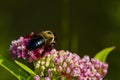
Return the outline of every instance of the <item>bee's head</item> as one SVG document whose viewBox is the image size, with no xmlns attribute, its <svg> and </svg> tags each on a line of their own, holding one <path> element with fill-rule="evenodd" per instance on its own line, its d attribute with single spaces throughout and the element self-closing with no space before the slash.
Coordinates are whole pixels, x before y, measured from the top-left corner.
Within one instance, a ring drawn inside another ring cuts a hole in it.
<svg viewBox="0 0 120 80">
<path fill-rule="evenodd" d="M 55 43 L 55 34 L 51 31 L 42 31 L 41 34 L 49 43 Z"/>
</svg>

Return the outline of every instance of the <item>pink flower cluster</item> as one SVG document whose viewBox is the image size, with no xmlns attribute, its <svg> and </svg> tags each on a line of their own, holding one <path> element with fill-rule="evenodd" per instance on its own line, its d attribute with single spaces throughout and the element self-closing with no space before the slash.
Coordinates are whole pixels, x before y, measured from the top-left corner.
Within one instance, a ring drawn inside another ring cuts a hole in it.
<svg viewBox="0 0 120 80">
<path fill-rule="evenodd" d="M 103 80 L 103 79 L 107 72 L 108 64 L 100 62 L 101 61 L 91 58 L 91 60 L 89 56 L 85 56 L 82 58 L 80 58 L 77 54 L 69 52 L 69 51 L 60 50 L 60 51 L 53 50 L 52 49 L 51 54 L 47 55 L 41 59 L 39 60 L 39 64 L 37 61 L 37 64 L 35 66 L 39 67 L 38 71 L 39 70 L 40 70 L 38 74 L 40 74 L 39 77 L 40 75 L 41 77 L 42 73 L 41 75 L 40 73 L 43 71 L 43 75 L 43 76 L 47 74 L 49 76 L 45 76 L 51 80 L 52 80 L 55 75 L 57 76 L 55 77 L 60 76 L 59 79 L 62 80 Z M 49 65 L 47 67 L 45 66 L 48 62 L 47 58 L 48 60 L 49 58 Z M 44 77 L 43 77 L 44 79 L 46 78 Z M 35 79 L 33 80 L 38 80 L 36 79 Z M 53 65 L 52 67 L 50 66 Z M 50 57 L 47 57 L 48 56 Z M 41 65 L 42 64 L 44 65 Z"/>
<path fill-rule="evenodd" d="M 53 59 L 55 60 L 54 61 L 56 65 L 58 73 L 59 73 L 64 77 L 72 79 L 72 78 L 78 80 L 102 80 L 106 74 L 107 72 L 108 64 L 100 62 L 101 61 L 92 58 L 91 60 L 89 56 L 85 56 L 82 58 L 81 58 L 76 54 L 74 54 L 68 51 L 66 51 L 66 52 L 62 50 L 57 53 L 57 57 Z"/>
<path fill-rule="evenodd" d="M 38 49 L 36 49 L 31 51 L 26 48 L 26 46 L 28 42 L 30 39 L 30 37 L 21 37 L 17 40 L 12 41 L 10 47 L 9 51 L 12 57 L 13 58 L 18 57 L 19 58 L 28 59 L 30 63 L 31 62 L 34 60 L 38 60 L 39 58 L 43 56 L 44 51 L 48 52 L 50 51 L 46 50 L 45 46 L 42 46 Z"/>
</svg>

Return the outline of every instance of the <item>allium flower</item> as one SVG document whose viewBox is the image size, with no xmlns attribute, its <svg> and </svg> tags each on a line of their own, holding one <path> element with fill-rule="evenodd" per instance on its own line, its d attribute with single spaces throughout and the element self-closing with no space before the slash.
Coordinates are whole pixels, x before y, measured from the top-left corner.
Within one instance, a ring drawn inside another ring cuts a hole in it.
<svg viewBox="0 0 120 80">
<path fill-rule="evenodd" d="M 26 46 L 28 42 L 31 38 L 34 33 L 31 33 L 31 34 L 25 37 L 21 37 L 17 40 L 12 41 L 10 47 L 9 51 L 12 56 L 12 58 L 18 57 L 19 58 L 28 59 L 30 63 L 31 62 L 33 61 L 31 60 L 37 60 L 41 57 L 42 57 L 45 51 L 47 55 L 48 54 L 50 50 L 47 49 L 45 45 L 44 45 L 37 49 L 31 50 L 31 51 L 26 48 Z"/>
<path fill-rule="evenodd" d="M 40 76 L 44 78 L 45 77 L 43 76 L 48 77 L 52 80 L 54 76 L 59 77 L 58 79 L 69 80 L 69 79 L 78 80 L 102 80 L 106 74 L 107 72 L 108 65 L 105 63 L 103 63 L 97 60 L 92 58 L 91 60 L 89 56 L 85 56 L 82 58 L 80 58 L 77 54 L 69 52 L 70 51 L 63 51 L 65 50 L 56 51 L 54 48 L 49 55 L 46 55 L 35 63 L 36 70 L 39 75 L 40 73 Z M 46 66 L 45 63 L 46 63 L 50 64 Z M 44 69 L 42 68 L 44 65 Z M 38 66 L 39 64 L 39 68 Z"/>
</svg>

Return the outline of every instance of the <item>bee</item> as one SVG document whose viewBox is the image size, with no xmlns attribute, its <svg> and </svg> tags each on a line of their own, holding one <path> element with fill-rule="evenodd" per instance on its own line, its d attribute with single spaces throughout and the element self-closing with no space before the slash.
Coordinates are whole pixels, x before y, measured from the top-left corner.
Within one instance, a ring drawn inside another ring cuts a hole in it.
<svg viewBox="0 0 120 80">
<path fill-rule="evenodd" d="M 55 42 L 55 34 L 51 31 L 43 31 L 37 34 L 32 33 L 28 36 L 30 36 L 30 40 L 28 42 L 26 46 L 27 49 L 31 51 L 32 50 L 39 48 L 43 45 L 46 46 L 54 46 Z"/>
</svg>

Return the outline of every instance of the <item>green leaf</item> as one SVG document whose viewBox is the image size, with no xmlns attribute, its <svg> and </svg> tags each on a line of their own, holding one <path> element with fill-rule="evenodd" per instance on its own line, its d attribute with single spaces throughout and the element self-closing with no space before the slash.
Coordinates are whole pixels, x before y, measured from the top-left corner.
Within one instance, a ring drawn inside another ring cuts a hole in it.
<svg viewBox="0 0 120 80">
<path fill-rule="evenodd" d="M 0 65 L 7 70 L 19 80 L 26 80 L 29 76 L 25 71 L 18 66 L 12 63 L 1 56 L 0 57 Z"/>
<path fill-rule="evenodd" d="M 102 50 L 96 54 L 94 58 L 99 60 L 103 62 L 105 62 L 108 55 L 113 49 L 114 51 L 115 46 L 111 47 L 109 47 Z"/>
<path fill-rule="evenodd" d="M 34 77 L 30 76 L 25 80 L 33 80 L 33 78 Z"/>
<path fill-rule="evenodd" d="M 23 69 L 33 76 L 36 75 L 34 71 L 33 71 L 28 67 L 20 62 L 19 62 L 15 60 L 16 65 L 17 64 Z"/>
</svg>

